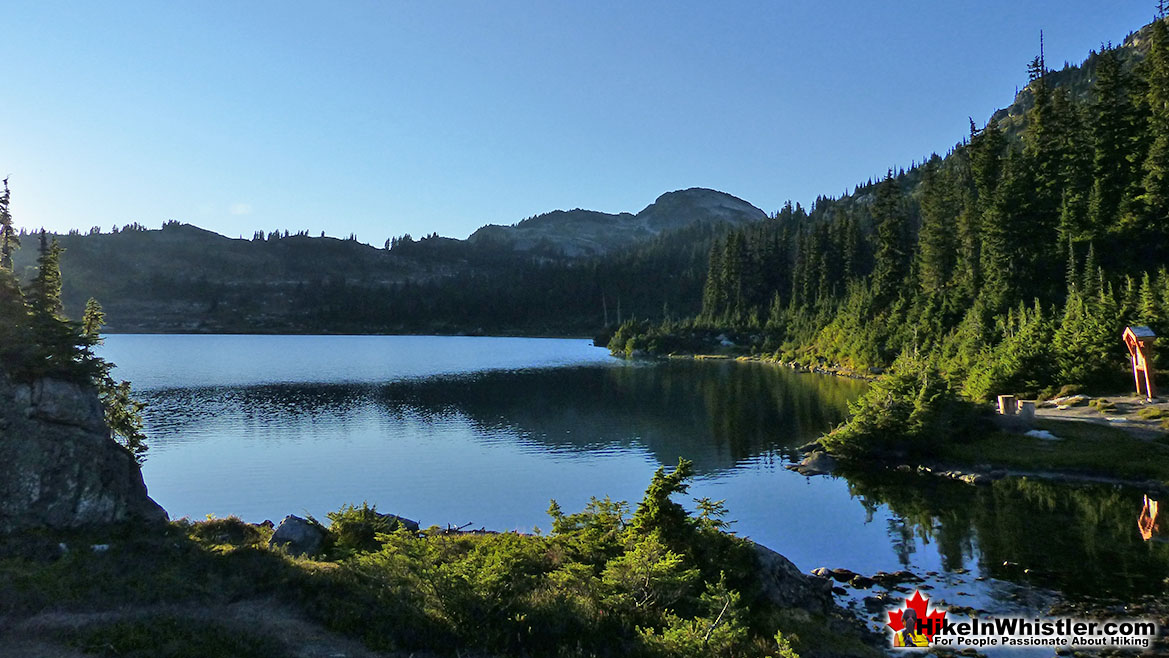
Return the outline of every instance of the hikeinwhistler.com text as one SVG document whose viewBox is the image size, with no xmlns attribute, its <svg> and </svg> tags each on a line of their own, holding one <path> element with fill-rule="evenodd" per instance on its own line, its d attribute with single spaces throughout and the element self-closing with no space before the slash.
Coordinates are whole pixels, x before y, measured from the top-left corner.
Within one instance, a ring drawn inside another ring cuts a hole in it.
<svg viewBox="0 0 1169 658">
<path fill-rule="evenodd" d="M 1016 647 L 1121 648 L 1148 649 L 1160 630 L 1156 622 L 1145 620 L 1089 620 L 1070 618 L 1048 618 L 1000 617 L 985 619 L 973 617 L 968 621 L 952 621 L 948 619 L 922 623 L 923 627 L 932 622 L 937 625 L 932 644 L 941 647 Z"/>
</svg>

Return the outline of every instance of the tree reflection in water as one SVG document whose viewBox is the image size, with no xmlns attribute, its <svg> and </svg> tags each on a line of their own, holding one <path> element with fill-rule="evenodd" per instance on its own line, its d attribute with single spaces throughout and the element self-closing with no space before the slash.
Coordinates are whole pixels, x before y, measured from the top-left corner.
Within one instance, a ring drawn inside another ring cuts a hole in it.
<svg viewBox="0 0 1169 658">
<path fill-rule="evenodd" d="M 1071 484 L 1032 478 L 1004 478 L 981 488 L 920 474 L 886 473 L 847 473 L 851 491 L 868 510 L 885 504 L 903 523 L 890 525 L 890 538 L 895 547 L 914 544 L 905 537 L 907 527 L 922 543 L 936 543 L 946 571 L 975 567 L 985 576 L 1057 589 L 1072 597 L 1111 596 L 1122 599 L 1164 592 L 1164 579 L 1169 576 L 1169 542 L 1146 542 L 1133 525 L 1131 514 L 1143 495 L 1138 490 L 1106 484 Z"/>
</svg>

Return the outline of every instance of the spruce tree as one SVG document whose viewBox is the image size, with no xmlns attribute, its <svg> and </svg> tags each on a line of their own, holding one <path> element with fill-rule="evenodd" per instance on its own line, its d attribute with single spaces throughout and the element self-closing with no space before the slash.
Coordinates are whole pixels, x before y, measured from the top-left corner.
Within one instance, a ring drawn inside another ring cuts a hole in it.
<svg viewBox="0 0 1169 658">
<path fill-rule="evenodd" d="M 1093 96 L 1089 109 L 1091 117 L 1093 154 L 1092 159 L 1093 182 L 1089 200 L 1087 221 L 1085 226 L 1070 237 L 1078 240 L 1099 238 L 1118 220 L 1122 204 L 1134 181 L 1133 163 L 1137 155 L 1131 151 L 1137 140 L 1135 133 L 1135 113 L 1130 92 L 1131 83 L 1118 58 L 1116 49 L 1107 47 L 1098 55 L 1096 63 L 1096 79 L 1092 88 Z"/>
<path fill-rule="evenodd" d="M 12 268 L 11 251 L 20 244 L 15 238 L 12 226 L 12 218 L 9 211 L 9 193 L 7 179 L 4 179 L 4 192 L 0 196 L 0 280 L 0 370 L 12 374 L 22 369 L 31 356 L 32 345 L 30 341 L 28 313 L 21 288 Z"/>
<path fill-rule="evenodd" d="M 877 245 L 874 260 L 873 283 L 874 294 L 877 299 L 887 301 L 897 296 L 896 293 L 909 272 L 910 250 L 907 218 L 902 203 L 902 195 L 899 183 L 890 169 L 882 183 L 878 186 L 875 199 L 872 206 L 872 213 L 877 235 Z"/>
<path fill-rule="evenodd" d="M 40 236 L 40 248 L 37 263 L 37 273 L 28 287 L 26 297 L 29 311 L 31 335 L 35 355 L 31 364 L 30 376 L 46 375 L 87 383 L 95 373 L 90 369 L 91 362 L 83 351 L 85 341 L 80 335 L 79 328 L 64 317 L 61 296 L 61 275 L 59 263 L 63 250 L 55 238 L 51 240 L 42 229 Z"/>
<path fill-rule="evenodd" d="M 1149 272 L 1145 271 L 1142 276 L 1140 285 L 1137 295 L 1136 322 L 1142 325 L 1148 326 L 1158 331 L 1162 324 L 1160 307 L 1158 296 L 1155 292 Z"/>
<path fill-rule="evenodd" d="M 13 265 L 11 256 L 13 251 L 20 246 L 20 240 L 15 230 L 9 208 L 10 200 L 10 193 L 7 177 L 3 181 L 3 190 L 0 194 L 0 269 L 12 271 Z"/>
<path fill-rule="evenodd" d="M 1163 235 L 1169 230 L 1169 31 L 1164 20 L 1160 19 L 1153 23 L 1150 39 L 1150 48 L 1147 60 L 1147 100 L 1149 111 L 1149 133 L 1154 137 L 1142 165 L 1142 183 L 1143 191 L 1138 200 L 1142 207 L 1143 221 L 1140 227 L 1147 235 L 1143 239 L 1164 239 Z"/>
<path fill-rule="evenodd" d="M 928 295 L 937 294 L 947 287 L 952 278 L 957 254 L 956 233 L 953 222 L 958 213 L 959 204 L 952 180 L 947 171 L 942 169 L 940 158 L 935 157 L 925 166 L 921 187 L 921 227 L 919 235 L 918 276 L 923 291 Z"/>
</svg>

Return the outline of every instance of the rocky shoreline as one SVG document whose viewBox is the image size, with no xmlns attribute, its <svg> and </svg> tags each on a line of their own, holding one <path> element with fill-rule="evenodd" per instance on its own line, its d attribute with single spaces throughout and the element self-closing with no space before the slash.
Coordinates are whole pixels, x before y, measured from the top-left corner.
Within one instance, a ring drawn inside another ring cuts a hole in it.
<svg viewBox="0 0 1169 658">
<path fill-rule="evenodd" d="M 1169 486 L 1155 480 L 1133 480 L 1097 474 L 1039 470 L 996 468 L 988 465 L 974 466 L 960 466 L 938 462 L 926 462 L 913 464 L 894 459 L 889 461 L 879 461 L 868 464 L 865 468 L 904 473 L 914 473 L 961 482 L 973 486 L 988 486 L 994 481 L 1009 477 L 1041 478 L 1048 481 L 1075 484 L 1110 484 L 1142 490 L 1150 494 L 1169 494 Z M 786 469 L 808 476 L 827 475 L 834 473 L 842 467 L 838 460 L 822 450 L 816 449 L 806 452 L 801 462 L 785 465 Z"/>
</svg>

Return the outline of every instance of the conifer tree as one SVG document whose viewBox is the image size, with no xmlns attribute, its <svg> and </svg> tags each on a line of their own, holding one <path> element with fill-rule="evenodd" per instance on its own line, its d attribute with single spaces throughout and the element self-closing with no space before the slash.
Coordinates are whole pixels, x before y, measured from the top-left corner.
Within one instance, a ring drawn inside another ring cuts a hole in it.
<svg viewBox="0 0 1169 658">
<path fill-rule="evenodd" d="M 3 192 L 0 196 L 0 275 L 0 369 L 12 373 L 30 358 L 31 345 L 28 334 L 28 313 L 19 283 L 12 269 L 11 251 L 20 243 L 16 240 L 12 225 L 12 218 L 9 211 L 9 192 L 6 178 Z"/>
<path fill-rule="evenodd" d="M 902 195 L 899 183 L 890 168 L 885 178 L 878 187 L 872 208 L 872 212 L 877 235 L 877 245 L 874 259 L 873 282 L 874 295 L 880 300 L 889 300 L 896 296 L 897 289 L 905 279 L 909 271 L 910 255 L 908 224 L 902 204 Z"/>
<path fill-rule="evenodd" d="M 1142 165 L 1142 180 L 1143 192 L 1139 199 L 1144 217 L 1143 228 L 1148 234 L 1145 239 L 1158 239 L 1169 230 L 1169 30 L 1164 19 L 1157 19 L 1153 25 L 1150 38 L 1150 48 L 1147 60 L 1147 99 L 1149 111 L 1149 133 L 1154 137 Z"/>
<path fill-rule="evenodd" d="M 951 280 L 957 254 L 956 241 L 957 235 L 952 222 L 958 214 L 958 201 L 952 180 L 946 171 L 942 170 L 941 160 L 936 156 L 925 165 L 921 189 L 921 216 L 922 222 L 919 236 L 918 275 L 922 290 L 928 294 L 940 293 Z"/>
<path fill-rule="evenodd" d="M 11 256 L 13 251 L 20 246 L 20 240 L 15 230 L 9 208 L 10 200 L 10 193 L 7 177 L 3 181 L 3 190 L 0 194 L 0 269 L 12 271 L 13 265 Z"/>
<path fill-rule="evenodd" d="M 31 375 L 45 375 L 89 383 L 97 376 L 100 363 L 88 349 L 87 338 L 81 335 L 80 326 L 64 317 L 61 296 L 60 256 L 63 251 L 56 239 L 50 240 L 42 229 L 40 236 L 40 248 L 37 263 L 37 273 L 27 289 L 26 298 L 29 314 L 29 322 L 34 356 L 29 366 Z"/>
<path fill-rule="evenodd" d="M 1096 61 L 1096 78 L 1093 88 L 1093 98 L 1089 108 L 1091 116 L 1093 156 L 1092 168 L 1093 176 L 1086 226 L 1070 235 L 1075 239 L 1093 239 L 1102 236 L 1117 220 L 1126 196 L 1133 184 L 1135 154 L 1131 151 L 1137 142 L 1135 131 L 1135 109 L 1132 104 L 1130 79 L 1120 64 L 1115 48 L 1109 47 L 1101 51 Z"/>
<path fill-rule="evenodd" d="M 1154 289 L 1149 272 L 1145 271 L 1142 276 L 1140 285 L 1137 295 L 1136 322 L 1159 330 L 1162 323 L 1158 297 Z"/>
</svg>

